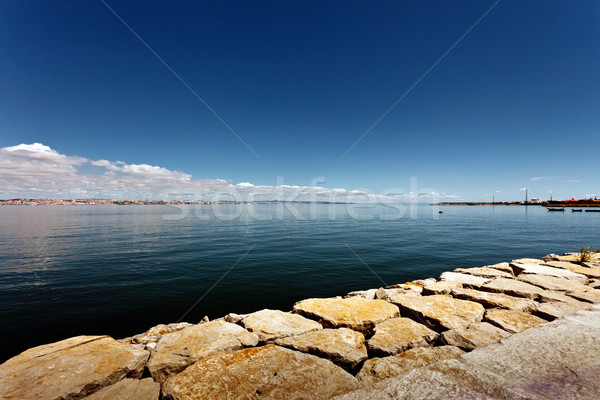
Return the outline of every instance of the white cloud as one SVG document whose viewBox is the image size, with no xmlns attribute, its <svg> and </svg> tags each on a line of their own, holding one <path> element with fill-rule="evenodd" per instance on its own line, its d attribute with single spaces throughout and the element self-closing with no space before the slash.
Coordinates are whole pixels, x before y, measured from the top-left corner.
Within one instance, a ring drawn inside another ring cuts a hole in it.
<svg viewBox="0 0 600 400">
<path fill-rule="evenodd" d="M 0 148 L 0 198 L 42 198 L 46 197 L 65 198 L 159 199 L 218 200 L 220 195 L 229 200 L 270 200 L 307 201 L 311 200 L 326 201 L 368 201 L 376 199 L 399 201 L 424 201 L 414 194 L 403 194 L 402 190 L 393 192 L 398 194 L 375 194 L 365 190 L 353 190 L 315 186 L 286 185 L 281 182 L 274 186 L 258 185 L 247 182 L 235 184 L 223 179 L 196 179 L 184 172 L 147 164 L 128 164 L 122 161 L 96 160 L 62 154 L 48 146 L 37 143 Z M 453 198 L 453 196 L 431 192 L 426 197 L 439 196 L 440 200 Z"/>
<path fill-rule="evenodd" d="M 127 164 L 121 161 L 112 162 L 107 160 L 91 161 L 82 157 L 64 155 L 43 144 L 35 143 L 0 148 L 0 193 L 2 198 L 15 197 L 71 197 L 75 196 L 124 198 L 156 193 L 170 187 L 189 186 L 191 179 L 191 175 L 145 164 Z M 104 169 L 104 174 L 98 175 L 81 173 L 79 167 L 87 164 Z"/>
<path fill-rule="evenodd" d="M 4 150 L 11 152 L 21 150 L 30 152 L 43 153 L 57 153 L 49 147 L 44 145 L 40 143 L 34 143 L 32 144 L 21 144 L 14 146 L 4 148 Z"/>
<path fill-rule="evenodd" d="M 119 161 L 117 162 L 111 162 L 107 160 L 98 160 L 96 161 L 92 161 L 89 163 L 93 166 L 104 167 L 110 171 L 112 172 L 116 172 L 121 171 L 122 167 L 124 163 Z"/>
<path fill-rule="evenodd" d="M 553 176 L 538 176 L 530 178 L 530 181 L 534 181 L 545 180 L 556 179 L 559 177 Z"/>
<path fill-rule="evenodd" d="M 122 173 L 129 174 L 149 178 L 164 179 L 168 180 L 181 181 L 191 181 L 191 175 L 182 172 L 169 170 L 163 167 L 149 165 L 147 164 L 125 164 L 121 169 Z"/>
<path fill-rule="evenodd" d="M 60 154 L 49 147 L 39 143 L 34 143 L 32 144 L 22 144 L 15 146 L 0 148 L 0 154 L 3 160 L 20 160 L 21 164 L 28 163 L 33 166 L 38 165 L 34 162 L 40 162 L 52 165 L 65 165 L 69 166 L 76 165 L 80 165 L 89 161 L 85 158 L 74 156 L 68 156 Z"/>
</svg>

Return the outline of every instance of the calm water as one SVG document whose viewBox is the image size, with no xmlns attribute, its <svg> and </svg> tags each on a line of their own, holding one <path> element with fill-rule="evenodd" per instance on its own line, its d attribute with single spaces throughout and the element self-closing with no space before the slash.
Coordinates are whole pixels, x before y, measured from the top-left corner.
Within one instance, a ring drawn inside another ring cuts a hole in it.
<svg viewBox="0 0 600 400">
<path fill-rule="evenodd" d="M 81 334 L 108 334 L 119 338 L 142 332 L 153 325 L 178 321 L 197 300 L 197 306 L 185 316 L 184 321 L 197 322 L 206 314 L 212 319 L 230 312 L 244 313 L 264 308 L 291 309 L 294 302 L 304 298 L 342 295 L 350 291 L 383 286 L 419 278 L 436 277 L 445 270 L 489 264 L 521 257 L 540 257 L 546 254 L 578 250 L 582 244 L 599 246 L 600 213 L 550 213 L 539 207 L 444 207 L 442 215 L 425 205 L 416 207 L 401 218 L 400 210 L 388 207 L 353 208 L 349 214 L 346 205 L 296 205 L 292 213 L 277 205 L 254 206 L 252 217 L 239 206 L 227 205 L 214 210 L 211 206 L 193 206 L 184 219 L 179 209 L 166 206 L 75 206 L 0 207 L 0 336 L 3 340 L 0 362 L 29 347 Z"/>
</svg>

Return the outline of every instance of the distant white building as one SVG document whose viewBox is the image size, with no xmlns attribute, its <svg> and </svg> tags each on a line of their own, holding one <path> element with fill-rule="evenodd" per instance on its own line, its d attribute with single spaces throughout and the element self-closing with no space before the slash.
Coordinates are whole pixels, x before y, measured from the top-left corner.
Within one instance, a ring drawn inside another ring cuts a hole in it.
<svg viewBox="0 0 600 400">
<path fill-rule="evenodd" d="M 533 198 L 529 201 L 532 203 L 539 203 L 537 204 L 541 203 L 541 202 L 540 198 Z"/>
</svg>

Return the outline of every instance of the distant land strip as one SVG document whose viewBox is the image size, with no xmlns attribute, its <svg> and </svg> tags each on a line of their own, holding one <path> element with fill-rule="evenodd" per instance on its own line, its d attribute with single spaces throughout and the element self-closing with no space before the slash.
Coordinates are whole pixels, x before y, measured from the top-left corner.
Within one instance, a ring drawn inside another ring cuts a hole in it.
<svg viewBox="0 0 600 400">
<path fill-rule="evenodd" d="M 5 205 L 97 205 L 207 205 L 224 204 L 228 205 L 243 204 L 335 204 L 356 204 L 349 202 L 313 201 L 285 200 L 265 200 L 243 201 L 207 201 L 203 200 L 195 201 L 173 200 L 124 200 L 102 199 L 32 199 L 20 198 L 16 199 L 0 200 L 0 206 Z"/>
<path fill-rule="evenodd" d="M 573 201 L 556 201 L 534 202 L 520 202 L 515 201 L 511 202 L 441 202 L 433 204 L 435 206 L 532 206 L 555 207 L 600 207 L 600 202 L 596 201 L 585 202 L 581 201 L 571 202 Z"/>
</svg>

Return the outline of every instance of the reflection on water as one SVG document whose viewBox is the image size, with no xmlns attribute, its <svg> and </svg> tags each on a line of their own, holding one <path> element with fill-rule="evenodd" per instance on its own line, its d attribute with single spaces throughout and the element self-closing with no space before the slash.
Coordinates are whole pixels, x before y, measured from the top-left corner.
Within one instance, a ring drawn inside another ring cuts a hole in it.
<svg viewBox="0 0 600 400">
<path fill-rule="evenodd" d="M 379 279 L 349 250 L 348 245 L 386 282 L 391 284 L 424 277 L 436 277 L 443 271 L 458 267 L 478 266 L 523 257 L 539 257 L 551 252 L 577 251 L 583 244 L 597 246 L 600 213 L 550 213 L 539 207 L 445 207 L 442 214 L 425 205 L 411 210 L 410 206 L 286 205 L 249 205 L 195 206 L 184 209 L 170 206 L 75 206 L 0 207 L 0 329 L 0 336 L 16 346 L 0 352 L 0 359 L 9 357 L 28 347 L 79 334 L 107 333 L 119 338 L 138 333 L 155 324 L 175 321 L 252 247 L 252 248 L 185 319 L 195 323 L 205 315 L 214 318 L 232 312 L 242 313 L 264 308 L 290 309 L 294 302 L 303 298 L 339 295 L 355 290 L 381 286 Z"/>
</svg>

